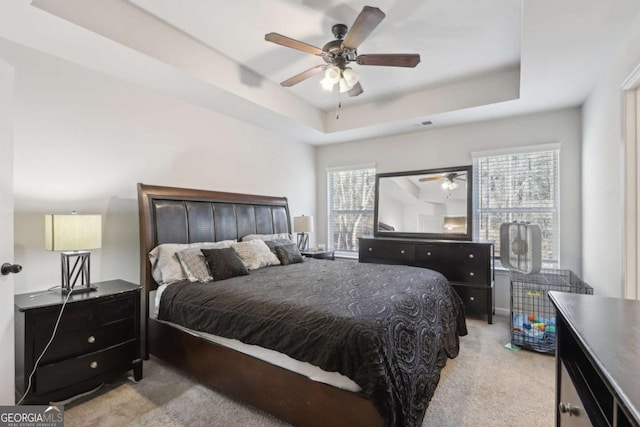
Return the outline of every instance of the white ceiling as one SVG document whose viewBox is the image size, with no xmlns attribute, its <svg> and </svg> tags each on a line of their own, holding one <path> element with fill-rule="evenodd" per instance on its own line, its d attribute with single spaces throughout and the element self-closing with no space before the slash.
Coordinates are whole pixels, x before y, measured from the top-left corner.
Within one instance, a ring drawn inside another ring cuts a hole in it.
<svg viewBox="0 0 640 427">
<path fill-rule="evenodd" d="M 435 127 L 583 104 L 612 51 L 640 9 L 638 0 L 523 0 L 390 0 L 372 1 L 298 0 L 244 0 L 232 2 L 221 0 L 104 0 L 98 2 L 82 0 L 13 0 L 0 3 L 0 37 L 202 106 L 309 143 L 329 143 L 423 130 L 421 122 L 430 120 Z M 323 61 L 317 57 L 264 41 L 264 34 L 272 31 L 320 47 L 332 39 L 331 26 L 337 22 L 350 26 L 364 5 L 377 6 L 387 14 L 386 18 L 360 46 L 357 53 L 420 53 L 422 61 L 415 69 L 352 65 L 359 70 L 365 93 L 356 98 L 341 97 L 342 106 L 337 117 L 338 94 L 322 91 L 319 74 L 293 87 L 283 89 L 278 83 Z"/>
</svg>

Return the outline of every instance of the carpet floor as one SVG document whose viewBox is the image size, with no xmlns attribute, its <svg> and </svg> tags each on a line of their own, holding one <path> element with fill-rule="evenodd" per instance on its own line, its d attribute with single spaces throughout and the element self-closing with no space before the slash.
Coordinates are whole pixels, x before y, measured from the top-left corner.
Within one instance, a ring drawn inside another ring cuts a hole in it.
<svg viewBox="0 0 640 427">
<path fill-rule="evenodd" d="M 554 426 L 554 357 L 524 350 L 513 352 L 503 346 L 510 341 L 508 316 L 494 316 L 494 325 L 478 319 L 467 319 L 469 334 L 461 339 L 461 350 L 458 358 L 448 361 L 424 419 L 423 427 L 511 426 L 528 427 Z M 144 379 L 138 383 L 124 379 L 105 387 L 91 397 L 76 401 L 65 407 L 65 426 L 215 426 L 272 427 L 288 425 L 266 413 L 213 391 L 152 356 L 144 365 Z"/>
</svg>

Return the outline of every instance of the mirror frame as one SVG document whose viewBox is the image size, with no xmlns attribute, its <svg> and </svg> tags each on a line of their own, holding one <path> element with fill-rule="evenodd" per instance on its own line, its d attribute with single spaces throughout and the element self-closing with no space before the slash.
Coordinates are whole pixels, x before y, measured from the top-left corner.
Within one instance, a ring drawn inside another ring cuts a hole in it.
<svg viewBox="0 0 640 427">
<path fill-rule="evenodd" d="M 472 165 L 463 166 L 400 172 L 380 173 L 375 175 L 375 194 L 374 217 L 374 237 L 387 237 L 444 240 L 472 240 L 473 206 L 472 199 L 473 195 L 472 186 L 473 179 L 472 170 Z M 467 228 L 466 233 L 458 233 L 454 234 L 446 233 L 425 233 L 394 231 L 380 231 L 378 227 L 379 195 L 380 178 L 398 177 L 414 175 L 419 175 L 449 173 L 450 172 L 466 172 L 468 177 L 467 180 Z"/>
</svg>

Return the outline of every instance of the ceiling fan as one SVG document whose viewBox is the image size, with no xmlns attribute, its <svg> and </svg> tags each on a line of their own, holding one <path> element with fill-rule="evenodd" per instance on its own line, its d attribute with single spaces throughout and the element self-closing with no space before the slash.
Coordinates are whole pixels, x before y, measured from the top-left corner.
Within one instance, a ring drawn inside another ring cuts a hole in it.
<svg viewBox="0 0 640 427">
<path fill-rule="evenodd" d="M 452 172 L 436 176 L 419 178 L 419 182 L 427 182 L 432 181 L 443 180 L 442 185 L 443 189 L 448 190 L 452 190 L 457 188 L 457 181 L 466 181 L 466 173 Z"/>
<path fill-rule="evenodd" d="M 325 44 L 322 49 L 277 33 L 267 33 L 264 40 L 318 56 L 324 60 L 325 64 L 318 65 L 300 73 L 280 83 L 284 87 L 290 87 L 324 71 L 325 76 L 321 83 L 326 90 L 332 90 L 337 83 L 341 92 L 346 92 L 352 97 L 359 95 L 364 92 L 357 72 L 348 66 L 352 61 L 360 65 L 410 67 L 415 67 L 420 61 L 420 54 L 372 54 L 358 55 L 357 48 L 371 33 L 385 17 L 384 13 L 376 7 L 364 6 L 350 29 L 344 24 L 335 24 L 332 28 L 332 32 L 336 39 Z"/>
</svg>

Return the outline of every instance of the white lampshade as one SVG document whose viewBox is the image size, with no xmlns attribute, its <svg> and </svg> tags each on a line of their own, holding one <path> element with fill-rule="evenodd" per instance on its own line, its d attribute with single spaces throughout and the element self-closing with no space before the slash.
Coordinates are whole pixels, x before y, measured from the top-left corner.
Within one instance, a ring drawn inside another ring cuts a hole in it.
<svg viewBox="0 0 640 427">
<path fill-rule="evenodd" d="M 349 67 L 346 68 L 345 68 L 342 74 L 344 79 L 346 82 L 349 88 L 350 89 L 359 82 L 359 75 L 356 71 Z"/>
<path fill-rule="evenodd" d="M 328 80 L 325 76 L 320 82 L 324 90 L 328 91 L 332 91 L 333 88 L 335 84 L 336 83 L 329 79 Z"/>
<path fill-rule="evenodd" d="M 340 93 L 344 93 L 350 90 L 351 89 L 345 79 L 340 79 L 339 84 L 339 89 Z"/>
<path fill-rule="evenodd" d="M 338 82 L 341 77 L 341 72 L 340 68 L 334 65 L 327 68 L 325 72 L 325 78 L 330 81 L 334 83 L 334 84 Z"/>
<path fill-rule="evenodd" d="M 313 232 L 313 216 L 306 216 L 302 216 L 294 217 L 294 231 L 297 232 L 304 233 L 309 232 Z"/>
<path fill-rule="evenodd" d="M 45 249 L 52 251 L 72 251 L 94 249 L 101 247 L 102 226 L 101 225 L 101 215 L 83 215 L 71 214 L 69 215 L 45 215 Z"/>
</svg>

